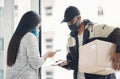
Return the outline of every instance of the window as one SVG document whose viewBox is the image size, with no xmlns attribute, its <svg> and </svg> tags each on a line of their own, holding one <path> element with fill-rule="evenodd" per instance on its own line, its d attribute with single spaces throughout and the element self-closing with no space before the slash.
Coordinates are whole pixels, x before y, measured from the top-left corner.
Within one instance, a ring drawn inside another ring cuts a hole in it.
<svg viewBox="0 0 120 79">
<path fill-rule="evenodd" d="M 0 7 L 0 17 L 2 17 L 2 7 Z"/>
<path fill-rule="evenodd" d="M 103 8 L 102 7 L 98 7 L 98 16 L 103 16 L 104 12 L 103 13 Z"/>
<path fill-rule="evenodd" d="M 46 8 L 45 6 L 46 14 L 47 16 L 51 16 L 52 14 L 52 6 L 47 6 Z"/>
<path fill-rule="evenodd" d="M 46 71 L 46 79 L 53 79 L 53 72 L 51 71 Z"/>
<path fill-rule="evenodd" d="M 54 79 L 52 78 L 45 78 L 48 79 Z"/>
<path fill-rule="evenodd" d="M 3 51 L 4 49 L 4 40 L 1 36 L 0 38 L 0 51 Z"/>
<path fill-rule="evenodd" d="M 0 70 L 0 79 L 3 79 L 3 70 Z"/>
<path fill-rule="evenodd" d="M 46 39 L 46 42 L 52 42 L 52 41 L 51 37 L 50 39 Z"/>
<path fill-rule="evenodd" d="M 46 75 L 52 75 L 54 74 L 50 71 L 46 72 Z"/>
<path fill-rule="evenodd" d="M 18 5 L 16 3 L 14 6 L 14 10 L 15 20 L 18 16 Z"/>
<path fill-rule="evenodd" d="M 53 39 L 51 38 L 46 38 L 46 49 L 52 49 L 53 47 Z"/>
<path fill-rule="evenodd" d="M 3 23 L 3 6 L 0 6 L 0 37 L 1 35 Z"/>
</svg>

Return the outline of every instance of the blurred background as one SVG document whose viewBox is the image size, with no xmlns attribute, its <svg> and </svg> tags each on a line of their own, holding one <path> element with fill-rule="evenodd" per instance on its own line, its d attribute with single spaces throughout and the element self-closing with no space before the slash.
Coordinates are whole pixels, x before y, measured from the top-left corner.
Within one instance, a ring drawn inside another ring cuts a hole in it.
<svg viewBox="0 0 120 79">
<path fill-rule="evenodd" d="M 66 49 L 67 39 L 69 34 L 69 30 L 66 24 L 64 23 L 61 24 L 60 22 L 62 21 L 64 16 L 64 12 L 67 7 L 71 5 L 78 7 L 81 13 L 82 19 L 88 19 L 94 22 L 107 24 L 108 25 L 116 27 L 120 27 L 120 9 L 119 11 L 120 4 L 119 6 L 120 1 L 118 0 L 0 0 L 0 79 L 5 79 L 6 61 L 6 54 L 9 41 L 16 28 L 19 21 L 24 13 L 30 10 L 32 10 L 40 14 L 42 18 L 42 28 L 40 45 L 41 47 L 41 55 L 43 55 L 46 51 L 51 50 L 61 49 L 61 51 L 57 52 L 57 54 L 52 58 L 47 60 L 42 67 L 41 72 L 41 79 L 60 79 L 65 77 L 67 79 L 73 79 L 72 72 L 74 71 L 70 70 L 68 72 L 68 70 L 55 66 L 50 66 L 55 63 L 55 61 L 60 59 L 65 60 L 66 58 L 66 53 L 67 55 Z M 117 79 L 120 79 L 120 72 L 116 72 Z"/>
</svg>

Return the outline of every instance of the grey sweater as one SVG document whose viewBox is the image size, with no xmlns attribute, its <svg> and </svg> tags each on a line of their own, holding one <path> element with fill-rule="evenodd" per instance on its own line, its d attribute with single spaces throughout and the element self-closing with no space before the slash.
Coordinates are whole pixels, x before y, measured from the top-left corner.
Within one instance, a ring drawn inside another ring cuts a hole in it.
<svg viewBox="0 0 120 79">
<path fill-rule="evenodd" d="M 21 41 L 18 53 L 15 64 L 11 67 L 7 67 L 6 75 L 6 79 L 37 79 L 37 71 L 42 65 L 44 61 L 42 57 L 40 57 L 38 45 L 38 41 L 36 37 L 36 35 L 35 37 L 32 33 L 28 32 L 28 33 L 24 35 Z"/>
</svg>

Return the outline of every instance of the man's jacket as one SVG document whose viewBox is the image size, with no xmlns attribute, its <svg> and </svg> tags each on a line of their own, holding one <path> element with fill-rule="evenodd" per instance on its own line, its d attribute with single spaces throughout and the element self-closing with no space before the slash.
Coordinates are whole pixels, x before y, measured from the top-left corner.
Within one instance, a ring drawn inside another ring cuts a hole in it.
<svg viewBox="0 0 120 79">
<path fill-rule="evenodd" d="M 117 51 L 119 54 L 120 50 L 120 29 L 118 28 L 108 26 L 104 24 L 92 24 L 94 23 L 84 21 L 85 28 L 83 36 L 83 41 L 82 45 L 86 44 L 87 43 L 96 39 L 102 40 L 114 43 L 117 45 L 116 53 Z M 72 70 L 70 69 L 74 70 L 74 79 L 77 79 L 78 65 L 79 53 L 78 48 L 79 46 L 77 33 L 72 33 L 71 31 L 70 37 L 68 39 L 68 43 L 67 48 L 68 52 L 67 56 L 67 60 L 69 64 L 69 65 L 63 67 L 70 70 Z M 114 74 L 115 73 L 111 74 L 105 76 L 90 74 L 85 73 L 85 79 L 116 79 Z"/>
</svg>

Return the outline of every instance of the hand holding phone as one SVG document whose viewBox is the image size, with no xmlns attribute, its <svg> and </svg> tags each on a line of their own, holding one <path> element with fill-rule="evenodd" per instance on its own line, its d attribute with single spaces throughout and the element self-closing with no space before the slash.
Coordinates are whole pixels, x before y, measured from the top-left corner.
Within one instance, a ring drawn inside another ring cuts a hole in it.
<svg viewBox="0 0 120 79">
<path fill-rule="evenodd" d="M 58 49 L 56 50 L 54 51 L 57 52 L 61 51 L 62 50 Z"/>
<path fill-rule="evenodd" d="M 53 51 L 48 51 L 47 54 L 48 52 L 48 56 L 49 58 L 53 57 L 56 53 L 56 52 L 61 51 L 60 48 L 59 50 Z"/>
</svg>

